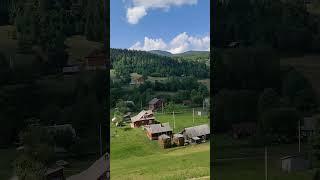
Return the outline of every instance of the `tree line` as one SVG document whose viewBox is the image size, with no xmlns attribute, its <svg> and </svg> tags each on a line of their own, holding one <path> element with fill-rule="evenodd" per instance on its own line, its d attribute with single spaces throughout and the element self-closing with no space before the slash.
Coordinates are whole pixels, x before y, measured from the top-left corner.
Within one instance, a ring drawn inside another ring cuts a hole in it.
<svg viewBox="0 0 320 180">
<path fill-rule="evenodd" d="M 119 77 L 124 76 L 129 76 L 130 74 L 135 72 L 146 76 L 150 76 L 152 75 L 164 77 L 171 76 L 193 76 L 199 78 L 205 78 L 209 77 L 209 69 L 205 63 L 187 61 L 181 60 L 177 60 L 171 57 L 161 56 L 150 53 L 144 51 L 140 51 L 123 49 L 111 49 L 111 61 L 112 67 L 116 73 Z"/>
<path fill-rule="evenodd" d="M 318 50 L 320 28 L 319 27 L 319 16 L 314 14 L 309 13 L 304 0 L 283 1 L 279 0 L 245 0 L 240 2 L 236 0 L 227 0 L 223 1 L 218 1 L 216 11 L 216 23 L 215 35 L 212 39 L 213 47 L 225 47 L 231 42 L 240 42 L 245 46 L 252 46 L 271 47 L 277 49 L 282 52 L 308 52 Z"/>
</svg>

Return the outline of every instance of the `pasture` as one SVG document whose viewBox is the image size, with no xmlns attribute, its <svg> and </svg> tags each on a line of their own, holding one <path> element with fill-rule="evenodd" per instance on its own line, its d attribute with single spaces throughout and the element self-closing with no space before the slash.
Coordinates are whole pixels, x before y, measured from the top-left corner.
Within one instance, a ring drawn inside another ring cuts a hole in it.
<svg viewBox="0 0 320 180">
<path fill-rule="evenodd" d="M 157 141 L 152 141 L 148 139 L 142 127 L 133 129 L 128 126 L 122 127 L 116 127 L 111 124 L 111 176 L 113 179 L 126 180 L 133 180 L 137 179 L 146 180 L 152 179 L 159 180 L 175 180 L 197 178 L 209 179 L 210 173 L 210 146 L 209 142 L 203 144 L 172 148 L 167 149 L 163 149 L 159 146 Z M 192 126 L 193 122 L 192 117 L 192 110 L 188 109 L 189 112 L 182 111 L 175 116 L 176 122 L 175 132 L 179 131 L 184 127 Z M 158 121 L 163 122 L 169 122 L 171 127 L 173 126 L 172 114 L 163 114 L 157 113 L 155 116 Z M 208 123 L 208 117 L 204 118 L 195 118 L 195 124 L 201 124 Z"/>
<path fill-rule="evenodd" d="M 248 139 L 236 140 L 225 134 L 220 134 L 214 136 L 214 153 L 213 157 L 214 165 L 213 177 L 216 179 L 223 180 L 244 179 L 248 180 L 265 179 L 265 173 L 264 147 L 253 147 L 249 144 Z M 275 145 L 268 147 L 268 180 L 300 180 L 302 179 L 311 180 L 314 170 L 297 171 L 297 172 L 288 173 L 281 171 L 280 162 L 281 164 L 280 158 L 285 156 L 294 154 L 298 152 L 298 144 L 283 144 L 281 145 Z M 301 148 L 301 152 L 308 152 L 309 148 L 307 144 L 303 144 Z"/>
</svg>

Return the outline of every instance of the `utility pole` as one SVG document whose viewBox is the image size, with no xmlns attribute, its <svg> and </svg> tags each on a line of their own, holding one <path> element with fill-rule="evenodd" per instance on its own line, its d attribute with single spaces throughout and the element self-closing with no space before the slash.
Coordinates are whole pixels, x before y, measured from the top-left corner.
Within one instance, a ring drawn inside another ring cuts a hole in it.
<svg viewBox="0 0 320 180">
<path fill-rule="evenodd" d="M 301 151 L 301 129 L 300 125 L 301 127 L 300 123 L 300 119 L 299 118 L 298 127 L 298 132 L 299 130 L 298 134 L 299 138 L 298 136 L 299 144 L 299 154 Z"/>
<path fill-rule="evenodd" d="M 193 125 L 194 123 L 194 115 L 195 117 L 194 111 L 194 107 L 193 110 Z"/>
<path fill-rule="evenodd" d="M 265 180 L 268 180 L 268 172 L 267 169 L 268 171 L 267 166 L 267 148 L 265 145 Z"/>
<path fill-rule="evenodd" d="M 175 115 L 173 110 L 173 123 L 174 121 L 173 126 L 173 130 L 175 130 Z"/>
<path fill-rule="evenodd" d="M 162 114 L 164 114 L 164 110 L 163 101 L 162 102 Z"/>
</svg>

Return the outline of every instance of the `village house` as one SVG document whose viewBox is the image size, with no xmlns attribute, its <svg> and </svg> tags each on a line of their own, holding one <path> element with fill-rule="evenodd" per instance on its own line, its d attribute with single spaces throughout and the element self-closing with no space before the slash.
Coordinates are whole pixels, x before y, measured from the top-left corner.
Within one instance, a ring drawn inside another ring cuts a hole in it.
<svg viewBox="0 0 320 180">
<path fill-rule="evenodd" d="M 208 140 L 210 137 L 210 129 L 207 123 L 202 125 L 187 128 L 183 128 L 185 129 L 180 133 L 184 136 L 186 140 L 193 142 L 197 142 L 197 143 L 203 140 Z"/>
<path fill-rule="evenodd" d="M 135 116 L 131 118 L 131 127 L 133 128 L 140 127 L 146 125 L 154 124 L 155 122 L 155 118 L 153 112 L 150 110 L 144 111 L 146 110 L 142 110 L 140 113 Z"/>
<path fill-rule="evenodd" d="M 85 61 L 84 65 L 86 70 L 96 70 L 101 69 L 103 70 L 107 69 L 107 57 L 104 51 L 100 50 L 93 50 L 86 58 L 85 56 Z"/>
<path fill-rule="evenodd" d="M 158 137 L 158 142 L 161 147 L 165 149 L 168 148 L 172 147 L 171 146 L 171 137 L 165 134 L 163 134 Z"/>
<path fill-rule="evenodd" d="M 163 100 L 157 98 L 153 98 L 150 102 L 149 100 L 149 110 L 155 111 L 162 107 L 164 104 Z"/>
<path fill-rule="evenodd" d="M 257 127 L 256 123 L 250 122 L 243 122 L 245 123 L 241 123 L 233 124 L 232 127 L 232 134 L 233 138 L 237 139 L 242 137 L 246 137 L 254 135 L 256 131 L 256 125 Z"/>
<path fill-rule="evenodd" d="M 107 153 L 101 157 L 90 166 L 89 168 L 78 174 L 68 177 L 67 180 L 109 180 L 110 178 L 110 169 L 109 154 Z"/>
<path fill-rule="evenodd" d="M 169 136 L 173 135 L 172 134 L 172 130 L 169 124 L 170 123 L 165 123 L 161 124 L 153 124 L 145 126 L 146 131 L 147 135 L 150 140 L 158 140 L 158 137 L 161 135 L 165 134 Z"/>
<path fill-rule="evenodd" d="M 303 122 L 300 129 L 301 129 L 301 135 L 304 139 L 305 138 L 309 137 L 316 133 L 319 127 L 318 120 L 319 119 L 315 116 L 311 116 L 313 117 L 305 117 L 303 120 Z"/>
</svg>

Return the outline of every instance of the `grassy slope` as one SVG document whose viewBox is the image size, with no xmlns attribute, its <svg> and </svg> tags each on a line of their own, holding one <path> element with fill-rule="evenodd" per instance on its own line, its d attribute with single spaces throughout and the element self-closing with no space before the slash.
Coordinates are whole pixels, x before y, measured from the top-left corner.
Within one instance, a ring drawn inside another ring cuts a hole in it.
<svg viewBox="0 0 320 180">
<path fill-rule="evenodd" d="M 215 142 L 214 149 L 216 150 L 214 154 L 215 161 L 214 174 L 214 178 L 221 180 L 225 180 L 242 179 L 249 180 L 264 179 L 264 147 L 256 148 L 250 147 L 247 140 L 233 140 L 230 136 L 224 135 L 215 135 Z M 268 180 L 298 180 L 302 179 L 311 180 L 314 171 L 311 170 L 289 173 L 282 172 L 280 166 L 280 158 L 287 155 L 291 155 L 296 153 L 298 148 L 298 144 L 289 144 L 285 145 L 280 145 L 268 147 Z M 307 152 L 307 146 L 303 144 L 302 148 L 302 152 Z M 245 157 L 248 159 L 229 159 L 232 158 L 242 158 Z M 234 173 L 230 173 L 231 170 Z"/>
<path fill-rule="evenodd" d="M 0 149 L 0 155 L 1 153 L 0 162 L 0 179 L 8 179 L 12 176 L 13 172 L 13 164 L 12 164 L 15 158 L 16 149 Z"/>
<path fill-rule="evenodd" d="M 150 141 L 141 128 L 133 129 L 127 127 L 117 128 L 112 125 L 111 132 L 111 177 L 114 179 L 137 179 L 141 180 L 158 179 L 184 179 L 209 176 L 210 172 L 209 163 L 209 159 L 210 155 L 209 150 L 210 148 L 209 143 L 193 146 L 181 147 L 162 150 L 157 143 L 157 141 Z M 176 130 L 181 130 L 183 127 L 192 125 L 192 114 L 176 114 Z M 156 116 L 159 121 L 164 122 L 168 122 L 172 125 L 172 115 L 166 115 L 157 114 Z M 197 119 L 196 124 L 202 124 L 209 121 L 207 119 L 202 119 L 204 120 Z"/>
</svg>

